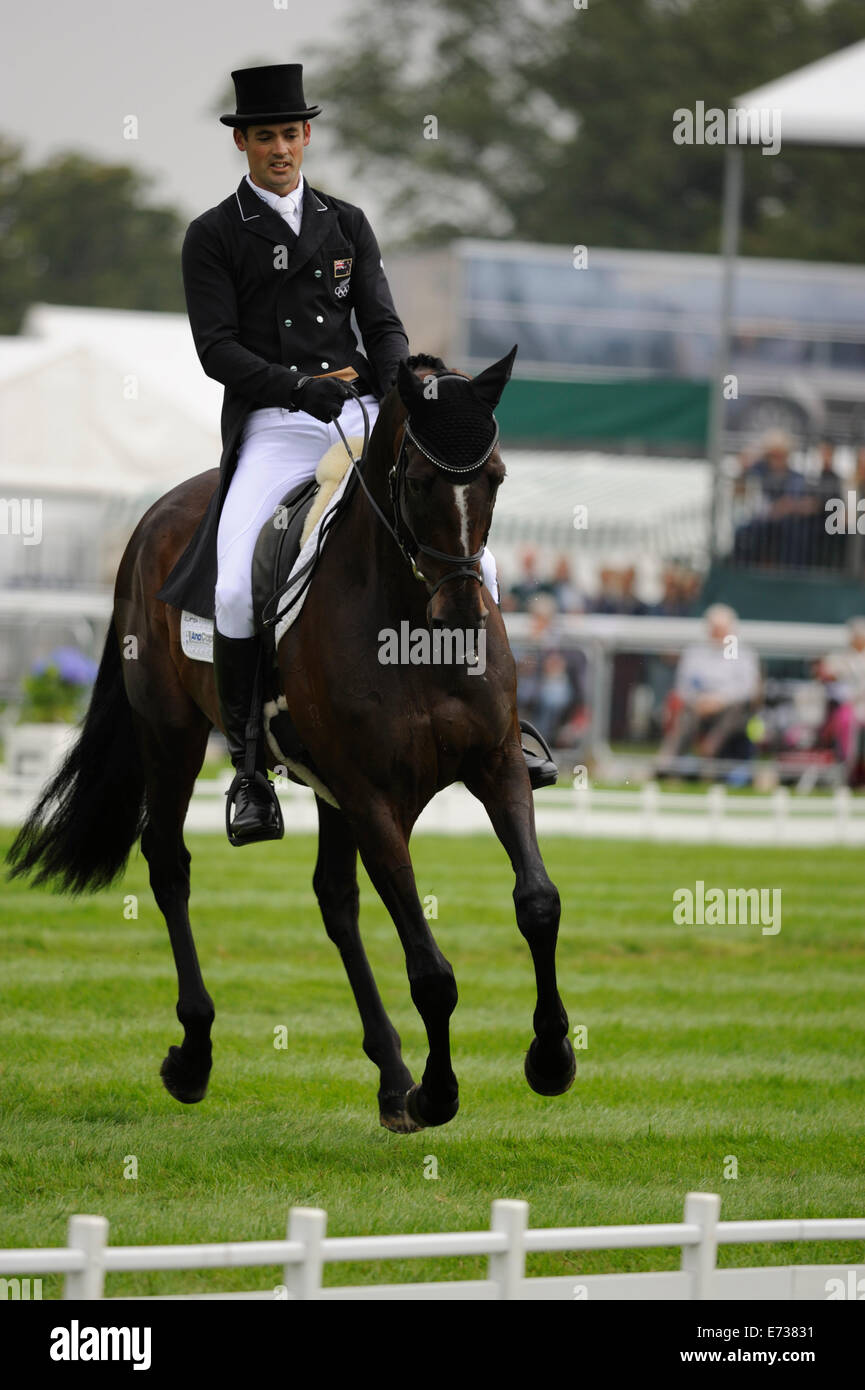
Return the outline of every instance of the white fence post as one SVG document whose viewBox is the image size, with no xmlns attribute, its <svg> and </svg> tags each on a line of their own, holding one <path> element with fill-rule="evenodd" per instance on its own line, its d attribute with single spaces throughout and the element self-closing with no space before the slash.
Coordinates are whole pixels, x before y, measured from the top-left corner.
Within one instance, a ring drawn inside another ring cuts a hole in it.
<svg viewBox="0 0 865 1390">
<path fill-rule="evenodd" d="M 284 1268 L 284 1282 L 287 1287 L 289 1298 L 302 1300 L 317 1298 L 322 1286 L 323 1259 L 321 1246 L 326 1234 L 327 1213 L 321 1209 L 303 1208 L 291 1208 L 289 1217 L 288 1240 L 301 1242 L 306 1249 L 301 1263 L 288 1263 Z"/>
<path fill-rule="evenodd" d="M 86 1215 L 75 1215 L 70 1218 L 68 1225 L 67 1246 L 72 1249 L 82 1250 L 85 1255 L 85 1268 L 81 1271 L 66 1274 L 63 1296 L 65 1300 L 98 1300 L 104 1297 L 104 1252 L 108 1237 L 108 1220 L 102 1216 Z"/>
<path fill-rule="evenodd" d="M 717 1226 L 720 1209 L 720 1197 L 716 1194 L 690 1193 L 685 1196 L 684 1223 L 701 1227 L 701 1238 L 699 1244 L 692 1246 L 684 1246 L 682 1253 L 682 1270 L 691 1275 L 691 1300 L 712 1299 L 712 1285 L 717 1253 Z"/>
<path fill-rule="evenodd" d="M 851 794 L 850 786 L 835 786 L 833 794 L 837 841 L 842 844 L 848 843 L 848 829 L 850 824 Z"/>
<path fill-rule="evenodd" d="M 658 839 L 659 830 L 660 796 L 660 789 L 657 782 L 650 779 L 644 784 L 641 794 L 641 801 L 644 830 L 648 838 Z"/>
<path fill-rule="evenodd" d="M 712 840 L 715 841 L 719 839 L 722 833 L 722 824 L 727 804 L 727 798 L 726 787 L 722 784 L 713 784 L 707 789 L 706 798 L 708 824 Z"/>
<path fill-rule="evenodd" d="M 507 1248 L 502 1253 L 494 1253 L 489 1256 L 488 1279 L 498 1284 L 498 1298 L 508 1300 L 521 1298 L 522 1282 L 525 1276 L 525 1257 L 524 1238 L 528 1223 L 528 1204 L 523 1200 L 493 1200 L 492 1207 L 491 1230 L 507 1237 Z"/>
</svg>

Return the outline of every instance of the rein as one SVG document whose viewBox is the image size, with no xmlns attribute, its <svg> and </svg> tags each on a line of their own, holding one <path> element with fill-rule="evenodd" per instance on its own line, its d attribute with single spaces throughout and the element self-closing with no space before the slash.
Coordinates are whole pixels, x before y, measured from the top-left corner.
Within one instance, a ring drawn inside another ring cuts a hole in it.
<svg viewBox="0 0 865 1390">
<path fill-rule="evenodd" d="M 405 514 L 404 489 L 406 466 L 406 443 L 408 438 L 428 458 L 444 471 L 461 475 L 477 473 L 498 442 L 499 429 L 496 421 L 494 438 L 481 458 L 467 466 L 456 468 L 434 457 L 414 437 L 406 419 L 398 456 L 387 477 L 395 525 L 390 522 L 372 495 L 362 473 L 367 458 L 370 434 L 368 411 L 356 388 L 345 382 L 347 390 L 356 400 L 362 412 L 364 424 L 363 444 L 359 458 L 355 458 L 337 417 L 333 422 L 349 457 L 350 464 L 374 512 L 394 540 L 416 579 L 425 585 L 431 599 L 443 584 L 452 579 L 470 578 L 482 585 L 482 576 L 473 567 L 486 551 L 486 535 L 479 550 L 470 556 L 448 554 L 424 544 L 417 539 Z M 295 604 L 308 587 L 325 539 L 336 520 L 342 515 L 350 494 L 347 487 L 340 501 L 324 519 L 320 527 L 315 553 L 300 570 L 293 574 L 267 601 L 262 611 L 262 627 L 273 627 Z M 415 557 L 418 552 L 455 567 L 435 582 L 427 578 L 417 565 Z M 302 578 L 297 590 L 282 610 L 270 612 L 271 608 Z M 408 534 L 408 541 L 398 532 L 401 525 Z M 446 373 L 454 378 L 459 374 Z"/>
</svg>

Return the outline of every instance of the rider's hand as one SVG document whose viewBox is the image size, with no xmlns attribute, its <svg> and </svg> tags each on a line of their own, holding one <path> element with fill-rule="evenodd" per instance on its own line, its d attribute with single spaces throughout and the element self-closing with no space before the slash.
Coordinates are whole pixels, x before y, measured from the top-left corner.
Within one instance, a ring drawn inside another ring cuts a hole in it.
<svg viewBox="0 0 865 1390">
<path fill-rule="evenodd" d="M 319 378 L 313 377 L 300 377 L 292 396 L 293 405 L 310 414 L 322 422 L 329 423 L 339 415 L 345 402 L 352 394 L 344 381 L 336 377 Z"/>
</svg>

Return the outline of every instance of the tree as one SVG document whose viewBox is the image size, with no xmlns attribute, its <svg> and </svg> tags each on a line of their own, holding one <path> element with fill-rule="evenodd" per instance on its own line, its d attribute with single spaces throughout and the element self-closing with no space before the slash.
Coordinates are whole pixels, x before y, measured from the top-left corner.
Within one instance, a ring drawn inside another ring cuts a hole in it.
<svg viewBox="0 0 865 1390">
<path fill-rule="evenodd" d="M 17 332 L 27 305 L 34 301 L 100 307 L 182 311 L 184 304 L 180 266 L 180 248 L 185 222 L 171 207 L 148 205 L 145 200 L 151 180 L 129 166 L 104 164 L 74 152 L 59 154 L 38 168 L 24 169 L 19 147 L 0 143 L 0 225 L 3 248 L 0 258 L 0 332 Z"/>
<path fill-rule="evenodd" d="M 0 138 L 0 334 L 16 333 L 28 304 L 34 296 L 35 276 L 17 210 L 22 178 L 22 153 L 20 147 Z"/>
<path fill-rule="evenodd" d="M 456 235 L 506 236 L 534 241 L 693 251 L 717 250 L 723 159 L 718 146 L 673 144 L 673 110 L 698 102 L 726 109 L 733 97 L 861 38 L 861 0 L 831 0 L 823 6 L 801 0 L 589 0 L 584 8 L 554 0 L 422 0 L 370 0 L 355 11 L 338 58 L 322 50 L 307 84 L 326 108 L 322 117 L 361 175 L 389 189 L 385 239 L 437 244 Z M 777 156 L 749 155 L 742 249 L 751 254 L 860 261 L 865 220 L 864 152 L 783 148 Z"/>
</svg>

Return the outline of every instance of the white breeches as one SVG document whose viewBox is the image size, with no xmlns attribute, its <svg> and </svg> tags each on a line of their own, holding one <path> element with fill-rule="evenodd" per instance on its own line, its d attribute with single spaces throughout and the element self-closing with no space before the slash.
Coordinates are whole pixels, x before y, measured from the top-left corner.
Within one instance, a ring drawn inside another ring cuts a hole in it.
<svg viewBox="0 0 865 1390">
<path fill-rule="evenodd" d="M 260 531 L 288 490 L 314 476 L 319 459 L 340 437 L 333 423 L 325 424 L 304 411 L 291 412 L 279 407 L 256 409 L 248 417 L 242 434 L 237 463 L 220 515 L 217 538 L 218 574 L 215 595 L 215 628 L 225 637 L 242 638 L 254 635 L 251 575 L 253 552 Z M 356 400 L 347 400 L 338 420 L 346 437 L 363 434 L 363 417 Z M 487 548 L 481 562 L 484 582 L 495 600 L 499 601 L 494 557 Z M 371 430 L 380 405 L 372 395 L 363 395 Z"/>
</svg>

